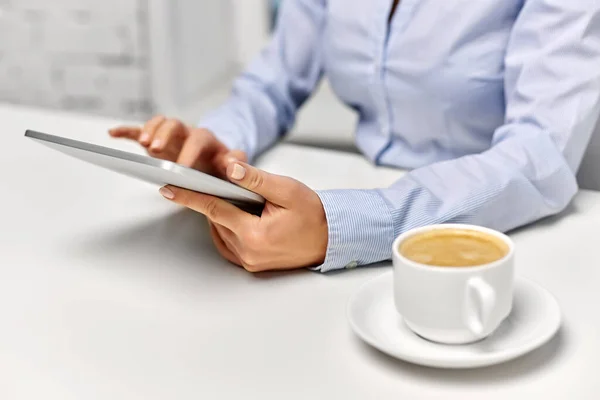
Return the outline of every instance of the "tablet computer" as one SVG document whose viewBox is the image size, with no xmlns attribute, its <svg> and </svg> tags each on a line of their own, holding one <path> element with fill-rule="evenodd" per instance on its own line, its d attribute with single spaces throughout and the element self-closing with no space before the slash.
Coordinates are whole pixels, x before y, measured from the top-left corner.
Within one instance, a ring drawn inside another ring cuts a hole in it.
<svg viewBox="0 0 600 400">
<path fill-rule="evenodd" d="M 259 195 L 232 183 L 193 169 L 182 166 L 173 162 L 136 154 L 40 132 L 27 130 L 25 136 L 34 140 L 44 145 L 81 160 L 119 173 L 161 186 L 167 184 L 211 195 L 225 199 L 243 208 L 249 207 L 253 209 L 260 206 L 264 203 L 264 199 Z"/>
</svg>

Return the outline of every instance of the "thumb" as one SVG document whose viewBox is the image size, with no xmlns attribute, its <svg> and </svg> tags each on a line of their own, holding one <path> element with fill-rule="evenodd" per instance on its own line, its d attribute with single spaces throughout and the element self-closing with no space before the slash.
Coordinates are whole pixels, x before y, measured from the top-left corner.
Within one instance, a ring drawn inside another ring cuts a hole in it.
<svg viewBox="0 0 600 400">
<path fill-rule="evenodd" d="M 224 157 L 225 163 L 225 167 L 226 167 L 232 162 L 236 161 L 247 162 L 247 156 L 245 152 L 240 150 L 232 150 L 225 154 Z"/>
<path fill-rule="evenodd" d="M 273 174 L 271 174 L 242 162 L 233 162 L 228 165 L 227 172 L 227 177 L 234 183 L 262 196 L 268 201 L 276 205 L 285 206 L 291 203 L 293 196 L 292 194 L 300 183 L 290 178 Z"/>
<path fill-rule="evenodd" d="M 225 153 L 219 156 L 219 157 L 216 161 L 216 167 L 219 172 L 222 176 L 226 176 L 228 165 L 234 162 L 240 161 L 245 163 L 247 160 L 247 156 L 245 152 L 241 150 L 233 150 Z"/>
</svg>

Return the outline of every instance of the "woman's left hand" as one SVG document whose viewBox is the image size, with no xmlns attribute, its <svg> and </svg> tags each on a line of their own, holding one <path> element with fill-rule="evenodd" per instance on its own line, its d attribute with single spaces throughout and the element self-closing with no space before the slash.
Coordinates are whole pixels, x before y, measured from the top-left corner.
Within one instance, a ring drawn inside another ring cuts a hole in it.
<svg viewBox="0 0 600 400">
<path fill-rule="evenodd" d="M 261 217 L 250 214 L 219 198 L 167 185 L 159 191 L 165 198 L 203 214 L 209 219 L 213 241 L 221 255 L 232 263 L 239 265 L 251 272 L 258 272 L 270 270 L 285 270 L 319 265 L 324 262 L 328 241 L 328 229 L 325 213 L 318 195 L 305 185 L 291 178 L 270 174 L 241 162 L 236 161 L 227 167 L 227 176 L 233 182 L 263 196 L 267 200 Z"/>
</svg>

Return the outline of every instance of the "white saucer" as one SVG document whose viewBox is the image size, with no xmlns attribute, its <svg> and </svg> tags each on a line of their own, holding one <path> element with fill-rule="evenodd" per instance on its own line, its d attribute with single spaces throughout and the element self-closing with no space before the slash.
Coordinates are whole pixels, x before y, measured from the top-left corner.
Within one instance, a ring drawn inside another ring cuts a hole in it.
<svg viewBox="0 0 600 400">
<path fill-rule="evenodd" d="M 431 342 L 418 336 L 407 327 L 395 308 L 393 296 L 393 273 L 390 272 L 364 283 L 351 298 L 348 305 L 347 314 L 350 324 L 355 333 L 370 345 L 394 357 L 413 363 L 432 367 L 447 368 L 470 368 L 487 366 L 505 362 L 525 354 L 539 347 L 551 339 L 560 326 L 561 320 L 560 310 L 557 301 L 547 290 L 528 280 L 521 278 L 516 278 L 515 293 L 511 314 L 492 335 L 481 341 L 465 345 L 448 345 Z"/>
</svg>

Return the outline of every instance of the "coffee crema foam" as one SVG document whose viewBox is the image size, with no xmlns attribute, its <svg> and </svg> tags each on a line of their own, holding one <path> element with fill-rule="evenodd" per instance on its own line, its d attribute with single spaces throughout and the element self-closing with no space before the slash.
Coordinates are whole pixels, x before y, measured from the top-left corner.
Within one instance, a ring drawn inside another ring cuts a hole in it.
<svg viewBox="0 0 600 400">
<path fill-rule="evenodd" d="M 509 253 L 509 247 L 505 242 L 495 236 L 475 230 L 451 228 L 434 230 L 417 234 L 406 239 L 400 245 L 399 251 L 405 257 L 414 262 L 431 266 L 448 267 L 472 267 L 487 264 L 504 258 Z"/>
</svg>

